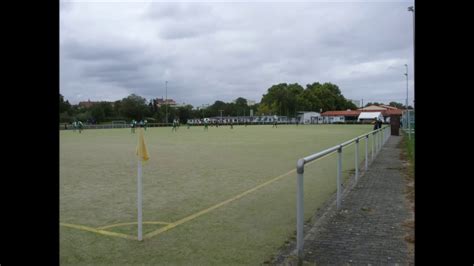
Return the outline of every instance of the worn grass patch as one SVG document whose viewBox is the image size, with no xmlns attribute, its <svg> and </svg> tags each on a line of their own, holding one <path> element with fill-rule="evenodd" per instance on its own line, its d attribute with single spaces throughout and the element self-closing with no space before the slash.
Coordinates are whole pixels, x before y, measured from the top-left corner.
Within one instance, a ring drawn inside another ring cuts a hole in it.
<svg viewBox="0 0 474 266">
<path fill-rule="evenodd" d="M 407 233 L 404 238 L 407 243 L 410 256 L 414 256 L 415 230 L 415 222 L 414 218 L 415 204 L 415 171 L 414 148 L 415 134 L 412 134 L 411 140 L 409 140 L 407 135 L 405 134 L 402 141 L 400 142 L 399 147 L 402 151 L 400 155 L 401 158 L 404 163 L 404 168 L 403 170 L 406 182 L 405 193 L 406 198 L 407 206 L 412 212 L 412 218 L 406 220 L 403 224 L 407 229 Z"/>
</svg>

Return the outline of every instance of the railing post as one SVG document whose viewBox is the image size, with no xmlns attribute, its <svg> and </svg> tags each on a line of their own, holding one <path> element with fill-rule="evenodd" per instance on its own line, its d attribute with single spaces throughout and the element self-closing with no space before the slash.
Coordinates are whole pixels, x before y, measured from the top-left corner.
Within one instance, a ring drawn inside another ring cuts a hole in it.
<svg viewBox="0 0 474 266">
<path fill-rule="evenodd" d="M 338 211 L 340 209 L 341 199 L 341 183 L 342 165 L 342 146 L 340 145 L 338 149 L 338 155 L 337 174 L 337 207 Z"/>
<path fill-rule="evenodd" d="M 382 148 L 383 144 L 384 130 L 382 129 L 379 131 L 381 132 L 380 143 L 380 151 Z"/>
<path fill-rule="evenodd" d="M 379 131 L 383 132 L 382 133 L 382 137 L 380 139 L 380 150 L 382 150 L 382 147 L 384 143 L 383 138 L 384 140 L 385 133 L 385 129 Z"/>
<path fill-rule="evenodd" d="M 365 140 L 365 171 L 367 171 L 368 167 L 368 142 L 369 136 L 367 133 Z"/>
<path fill-rule="evenodd" d="M 358 158 L 359 148 L 359 140 L 357 137 L 356 141 L 355 152 L 355 178 L 356 182 L 358 181 L 359 173 L 359 162 Z"/>
<path fill-rule="evenodd" d="M 375 156 L 374 152 L 375 146 L 375 133 L 374 131 L 373 135 L 372 139 L 373 137 L 372 143 L 373 141 L 372 146 L 372 158 L 371 160 L 373 161 Z"/>
<path fill-rule="evenodd" d="M 377 146 L 376 146 L 377 148 L 375 150 L 375 155 L 379 154 L 380 148 L 380 130 L 378 130 L 377 133 L 377 137 L 376 142 L 377 140 Z"/>
<path fill-rule="evenodd" d="M 303 246 L 304 242 L 303 237 L 304 213 L 304 196 L 303 198 L 304 192 L 303 187 L 304 175 L 304 165 L 305 163 L 303 159 L 299 159 L 297 163 L 297 248 L 298 258 L 302 260 L 303 252 Z"/>
<path fill-rule="evenodd" d="M 380 142 L 381 142 L 381 146 L 383 146 L 384 142 L 385 132 L 385 128 L 381 129 L 382 136 Z"/>
<path fill-rule="evenodd" d="M 381 131 L 380 128 L 377 132 L 377 140 L 376 138 L 377 143 L 377 147 L 376 154 L 378 154 L 380 150 L 381 146 L 380 148 L 380 141 L 381 133 L 380 135 Z"/>
</svg>

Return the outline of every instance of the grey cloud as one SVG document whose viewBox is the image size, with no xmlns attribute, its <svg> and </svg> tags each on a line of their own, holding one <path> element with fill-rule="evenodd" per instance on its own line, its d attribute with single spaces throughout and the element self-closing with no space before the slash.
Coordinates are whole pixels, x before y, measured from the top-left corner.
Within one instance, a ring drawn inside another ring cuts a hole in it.
<svg viewBox="0 0 474 266">
<path fill-rule="evenodd" d="M 119 4 L 116 8 L 121 12 L 114 12 L 115 4 L 107 5 L 108 16 L 103 18 L 97 10 L 90 15 L 77 2 L 71 12 L 65 12 L 61 21 L 65 33 L 61 45 L 61 89 L 67 98 L 82 94 L 84 98 L 123 96 L 129 93 L 136 93 L 147 98 L 165 96 L 165 80 L 169 80 L 168 97 L 178 101 L 190 103 L 195 106 L 220 100 L 230 101 L 240 96 L 259 101 L 270 85 L 281 82 L 305 84 L 315 82 L 332 82 L 337 84 L 346 96 L 352 98 L 375 97 L 399 98 L 404 95 L 403 63 L 410 63 L 411 49 L 411 21 L 405 3 L 336 3 L 245 3 L 241 4 L 221 3 L 152 3 L 148 5 L 129 4 L 130 13 Z M 113 21 L 125 21 L 131 26 L 122 32 L 118 29 L 112 33 Z M 90 3 L 87 10 L 95 8 Z"/>
<path fill-rule="evenodd" d="M 60 10 L 60 12 L 64 12 L 71 11 L 73 7 L 73 2 L 69 1 L 60 0 L 60 6 L 59 4 Z"/>
<path fill-rule="evenodd" d="M 199 36 L 202 36 L 213 32 L 215 29 L 214 27 L 207 25 L 203 25 L 194 27 L 190 27 L 190 26 L 185 24 L 179 23 L 180 24 L 175 24 L 169 25 L 158 33 L 163 39 L 176 39 L 191 38 Z"/>
<path fill-rule="evenodd" d="M 144 14 L 145 17 L 153 19 L 158 19 L 184 20 L 192 20 L 193 18 L 205 15 L 209 15 L 212 11 L 212 5 L 205 3 L 175 3 L 157 2 L 153 3 L 153 2 L 149 4 L 146 12 Z"/>
<path fill-rule="evenodd" d="M 112 60 L 119 60 L 125 58 L 130 58 L 135 55 L 140 53 L 140 51 L 137 47 L 115 46 L 105 44 L 101 44 L 80 42 L 73 40 L 65 40 L 61 48 L 65 52 L 65 56 L 75 59 L 82 60 L 105 60 L 103 59 Z"/>
</svg>

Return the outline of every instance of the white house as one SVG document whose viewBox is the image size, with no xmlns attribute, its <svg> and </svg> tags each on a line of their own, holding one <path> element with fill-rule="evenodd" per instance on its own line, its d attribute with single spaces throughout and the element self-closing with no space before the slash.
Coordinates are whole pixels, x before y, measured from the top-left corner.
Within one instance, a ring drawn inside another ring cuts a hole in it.
<svg viewBox="0 0 474 266">
<path fill-rule="evenodd" d="M 298 112 L 299 123 L 308 124 L 314 124 L 319 122 L 317 121 L 320 121 L 321 114 L 316 112 Z"/>
</svg>

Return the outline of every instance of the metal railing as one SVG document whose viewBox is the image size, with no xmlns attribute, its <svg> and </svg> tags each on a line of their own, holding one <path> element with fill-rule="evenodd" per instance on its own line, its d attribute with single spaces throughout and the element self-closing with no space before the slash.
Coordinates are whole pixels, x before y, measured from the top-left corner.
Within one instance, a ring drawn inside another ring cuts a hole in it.
<svg viewBox="0 0 474 266">
<path fill-rule="evenodd" d="M 402 130 L 406 132 L 408 134 L 408 138 L 411 139 L 412 136 L 410 135 L 415 134 L 415 111 L 413 110 L 406 110 L 402 115 L 401 120 L 402 126 Z"/>
<path fill-rule="evenodd" d="M 342 191 L 341 187 L 342 171 L 342 156 L 343 148 L 355 142 L 355 180 L 357 183 L 359 176 L 359 143 L 361 139 L 365 139 L 365 170 L 368 170 L 368 147 L 369 137 L 372 133 L 373 137 L 372 154 L 371 161 L 373 161 L 375 157 L 379 152 L 390 136 L 390 126 L 386 126 L 357 137 L 340 144 L 319 152 L 300 159 L 298 160 L 296 169 L 297 173 L 297 221 L 296 225 L 297 229 L 297 250 L 298 258 L 302 259 L 304 238 L 303 232 L 304 224 L 304 194 L 303 190 L 304 186 L 303 182 L 304 180 L 304 168 L 306 164 L 324 156 L 337 151 L 338 155 L 337 171 L 336 186 L 337 184 L 336 201 L 337 209 L 340 209 Z"/>
</svg>

